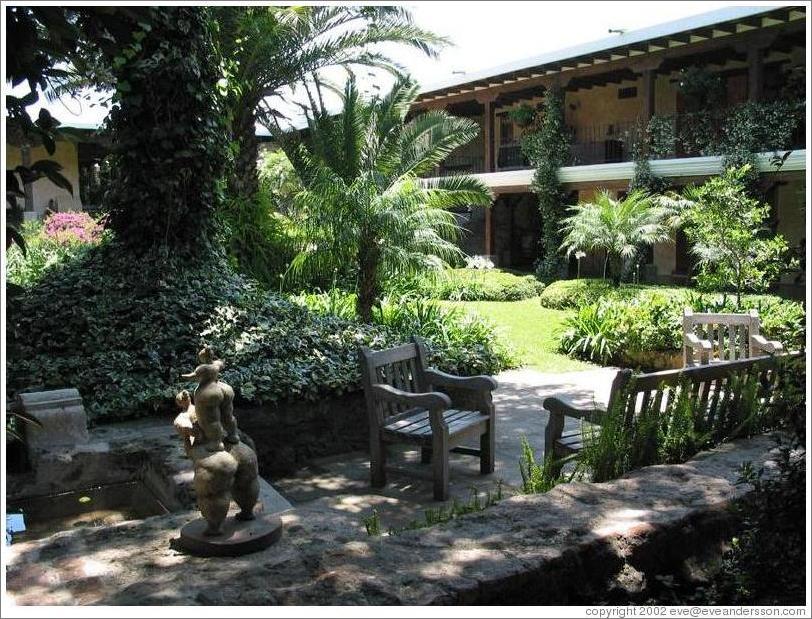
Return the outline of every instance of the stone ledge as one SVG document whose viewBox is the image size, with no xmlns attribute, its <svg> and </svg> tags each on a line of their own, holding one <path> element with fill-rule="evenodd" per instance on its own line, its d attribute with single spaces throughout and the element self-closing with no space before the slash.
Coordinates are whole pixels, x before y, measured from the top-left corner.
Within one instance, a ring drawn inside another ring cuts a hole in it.
<svg viewBox="0 0 812 619">
<path fill-rule="evenodd" d="M 745 461 L 768 465 L 774 441 L 764 436 L 724 445 L 685 464 L 647 467 L 618 480 L 602 484 L 573 483 L 561 486 L 544 495 L 512 497 L 489 509 L 434 528 L 408 532 L 393 538 L 370 538 L 364 535 L 360 512 L 337 517 L 316 500 L 284 515 L 285 529 L 282 541 L 267 550 L 240 558 L 210 560 L 183 555 L 169 548 L 180 527 L 196 514 L 191 512 L 120 524 L 106 529 L 63 532 L 45 540 L 15 545 L 7 574 L 7 591 L 20 604 L 459 604 L 486 603 L 562 604 L 583 602 L 592 591 L 605 591 L 609 580 L 622 584 L 690 557 L 729 536 L 733 518 L 726 507 L 749 490 L 736 484 L 740 464 Z"/>
</svg>

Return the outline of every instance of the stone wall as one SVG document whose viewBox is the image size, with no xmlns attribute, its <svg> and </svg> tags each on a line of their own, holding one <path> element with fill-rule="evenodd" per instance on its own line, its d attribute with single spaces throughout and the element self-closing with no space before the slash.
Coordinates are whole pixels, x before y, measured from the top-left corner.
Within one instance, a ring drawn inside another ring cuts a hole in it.
<svg viewBox="0 0 812 619">
<path fill-rule="evenodd" d="M 622 603 L 646 600 L 648 586 L 661 574 L 671 574 L 701 555 L 716 554 L 735 529 L 735 515 L 728 507 L 752 489 L 738 482 L 743 461 L 772 473 L 774 440 L 766 436 L 725 444 L 684 464 L 646 467 L 604 484 L 566 483 L 545 494 L 512 496 L 491 508 L 444 524 L 395 536 L 367 537 L 363 527 L 364 509 L 326 510 L 322 500 L 313 501 L 283 515 L 285 533 L 279 543 L 259 553 L 216 561 L 184 555 L 172 549 L 172 538 L 195 513 L 178 513 L 101 528 L 78 528 L 49 538 L 11 545 L 7 575 L 7 593 L 17 605 L 82 604 L 124 605 L 171 604 L 187 605 L 466 604 L 549 604 Z M 368 505 L 369 497 L 357 496 L 356 505 Z"/>
<path fill-rule="evenodd" d="M 368 450 L 368 423 L 365 403 L 361 391 L 316 402 L 296 401 L 287 401 L 261 407 L 238 408 L 235 412 L 240 430 L 248 434 L 255 442 L 260 465 L 260 474 L 267 479 L 291 473 L 308 461 L 319 457 L 357 450 Z"/>
</svg>

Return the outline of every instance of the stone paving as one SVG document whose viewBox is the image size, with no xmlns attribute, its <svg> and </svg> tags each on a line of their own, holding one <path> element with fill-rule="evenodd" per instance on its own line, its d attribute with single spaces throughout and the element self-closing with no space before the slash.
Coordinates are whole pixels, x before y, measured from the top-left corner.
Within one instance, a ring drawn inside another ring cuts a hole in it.
<svg viewBox="0 0 812 619">
<path fill-rule="evenodd" d="M 481 476 L 477 458 L 452 454 L 450 464 L 451 474 L 450 495 L 462 501 L 469 500 L 473 486 L 481 494 L 494 491 L 501 479 L 504 495 L 514 494 L 522 486 L 519 466 L 521 437 L 526 436 L 539 458 L 543 457 L 544 431 L 547 421 L 547 414 L 542 407 L 543 400 L 550 395 L 564 396 L 575 404 L 590 406 L 596 402 L 605 404 L 616 369 L 601 368 L 588 371 L 554 374 L 522 369 L 505 372 L 498 376 L 499 387 L 493 396 L 497 413 L 496 466 L 494 474 Z M 293 476 L 271 481 L 275 488 L 296 507 L 317 499 L 321 510 L 369 515 L 373 507 L 378 511 L 384 528 L 402 526 L 413 520 L 422 518 L 425 508 L 442 506 L 432 498 L 432 482 L 416 477 L 390 474 L 386 488 L 372 490 L 369 485 L 369 459 L 367 454 L 360 452 L 316 460 Z M 418 450 L 392 447 L 391 463 L 431 475 L 431 465 L 420 465 Z"/>
</svg>

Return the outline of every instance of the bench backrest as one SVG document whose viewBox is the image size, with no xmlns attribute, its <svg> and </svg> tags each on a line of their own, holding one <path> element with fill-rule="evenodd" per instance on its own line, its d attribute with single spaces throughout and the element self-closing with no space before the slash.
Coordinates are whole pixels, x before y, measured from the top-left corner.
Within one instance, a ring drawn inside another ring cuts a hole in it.
<svg viewBox="0 0 812 619">
<path fill-rule="evenodd" d="M 792 358 L 800 358 L 800 352 L 778 355 L 771 355 L 720 363 L 652 373 L 633 375 L 631 370 L 621 370 L 612 385 L 608 410 L 617 405 L 622 406 L 628 423 L 643 411 L 663 411 L 678 396 L 688 396 L 695 418 L 695 429 L 702 431 L 717 427 L 723 427 L 729 411 L 737 411 L 742 395 L 753 389 L 761 402 L 772 402 L 779 385 L 781 364 Z"/>
<path fill-rule="evenodd" d="M 400 390 L 412 393 L 422 393 L 428 391 L 424 372 L 426 360 L 425 348 L 420 338 L 413 338 L 413 342 L 385 350 L 373 351 L 366 347 L 360 347 L 359 359 L 368 412 L 379 421 L 386 417 L 403 412 L 405 406 L 395 404 L 378 402 L 372 393 L 371 385 L 380 384 L 388 385 Z"/>
<path fill-rule="evenodd" d="M 683 327 L 685 335 L 691 333 L 702 339 L 709 341 L 711 345 L 711 358 L 727 361 L 733 361 L 754 356 L 751 336 L 760 335 L 760 322 L 758 312 L 754 309 L 745 314 L 729 313 L 695 313 L 690 309 L 685 309 L 683 317 Z M 686 358 L 686 365 L 692 365 L 691 360 Z M 690 352 L 686 348 L 686 356 Z"/>
</svg>

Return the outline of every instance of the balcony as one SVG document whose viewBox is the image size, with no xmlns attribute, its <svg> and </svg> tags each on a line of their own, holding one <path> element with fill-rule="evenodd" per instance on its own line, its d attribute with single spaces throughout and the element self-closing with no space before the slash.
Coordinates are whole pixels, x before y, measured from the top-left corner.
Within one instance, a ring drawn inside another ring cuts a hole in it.
<svg viewBox="0 0 812 619">
<path fill-rule="evenodd" d="M 520 142 L 513 142 L 500 145 L 497 158 L 497 170 L 506 170 L 525 169 L 530 167 L 530 163 L 523 154 Z"/>
<path fill-rule="evenodd" d="M 441 165 L 436 168 L 434 172 L 426 175 L 430 177 L 441 177 L 450 176 L 458 174 L 474 174 L 486 172 L 485 168 L 484 155 L 476 155 L 452 153 Z"/>
<path fill-rule="evenodd" d="M 571 167 L 633 162 L 635 144 L 642 139 L 642 123 L 636 120 L 570 127 L 571 137 Z M 701 122 L 693 115 L 687 113 L 669 117 L 665 124 L 671 124 L 671 130 L 661 128 L 665 135 L 670 135 L 670 146 L 667 138 L 661 139 L 658 149 L 649 154 L 652 160 L 665 160 L 715 156 L 720 154 L 725 131 L 724 124 L 726 111 L 722 110 L 718 115 Z M 460 153 L 452 153 L 446 161 L 428 176 L 446 176 L 463 173 L 470 174 L 526 170 L 532 167 L 522 152 L 521 142 L 515 140 L 497 145 L 494 168 L 486 171 L 484 154 Z M 806 149 L 806 127 L 804 122 L 794 132 L 791 138 L 783 141 L 790 144 L 788 150 Z M 761 150 L 768 151 L 774 148 L 765 136 Z"/>
</svg>

